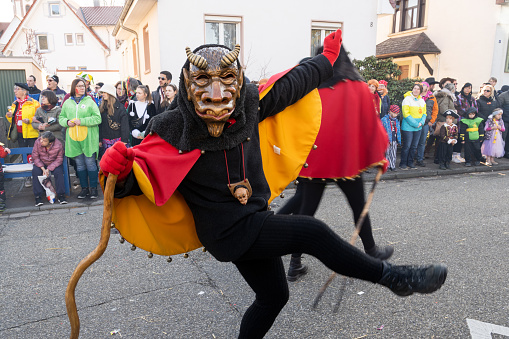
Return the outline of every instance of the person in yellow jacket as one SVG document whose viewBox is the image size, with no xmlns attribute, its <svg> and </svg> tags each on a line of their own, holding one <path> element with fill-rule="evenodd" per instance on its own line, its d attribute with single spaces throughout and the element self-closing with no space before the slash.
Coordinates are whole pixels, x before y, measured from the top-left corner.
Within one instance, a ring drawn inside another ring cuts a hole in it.
<svg viewBox="0 0 509 339">
<path fill-rule="evenodd" d="M 400 169 L 405 170 L 409 168 L 413 169 L 416 168 L 414 164 L 414 157 L 426 117 L 426 104 L 420 95 L 423 91 L 423 86 L 417 82 L 410 91 L 405 94 L 402 104 L 402 115 L 403 119 L 401 125 L 402 147 L 401 156 Z"/>
<path fill-rule="evenodd" d="M 10 124 L 8 132 L 8 139 L 12 141 L 18 141 L 19 147 L 33 147 L 35 142 L 38 137 L 38 131 L 32 127 L 32 120 L 36 111 L 40 106 L 39 102 L 33 99 L 28 96 L 29 89 L 27 84 L 22 83 L 15 83 L 14 90 L 16 101 L 15 100 L 6 116 Z"/>
</svg>

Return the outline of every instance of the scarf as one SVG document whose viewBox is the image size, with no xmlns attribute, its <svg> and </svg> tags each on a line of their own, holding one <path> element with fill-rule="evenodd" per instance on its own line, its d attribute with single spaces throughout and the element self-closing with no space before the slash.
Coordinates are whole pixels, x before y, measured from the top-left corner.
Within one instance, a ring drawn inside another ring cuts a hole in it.
<svg viewBox="0 0 509 339">
<path fill-rule="evenodd" d="M 22 133 L 22 125 L 17 122 L 22 120 L 22 108 L 23 104 L 27 101 L 29 97 L 28 96 L 23 99 L 21 99 L 17 98 L 16 100 L 18 104 L 18 108 L 16 112 L 15 120 L 17 131 L 18 133 Z"/>
<path fill-rule="evenodd" d="M 429 89 L 428 92 L 423 96 L 422 97 L 424 101 L 427 101 L 433 94 Z"/>
<path fill-rule="evenodd" d="M 446 93 L 448 95 L 453 99 L 453 102 L 456 102 L 457 100 L 455 95 L 453 95 L 453 93 L 447 89 L 445 88 L 443 88 L 442 91 Z"/>
<path fill-rule="evenodd" d="M 55 105 L 49 104 L 45 105 L 41 105 L 41 107 L 45 112 L 49 112 L 51 110 L 55 107 Z"/>
</svg>

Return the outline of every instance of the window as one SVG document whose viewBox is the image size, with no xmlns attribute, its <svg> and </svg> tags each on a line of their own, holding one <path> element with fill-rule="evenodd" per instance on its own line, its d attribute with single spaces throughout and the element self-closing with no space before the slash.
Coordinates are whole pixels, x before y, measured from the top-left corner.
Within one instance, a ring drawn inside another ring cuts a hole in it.
<svg viewBox="0 0 509 339">
<path fill-rule="evenodd" d="M 61 15 L 60 8 L 60 4 L 58 3 L 50 3 L 49 6 L 50 7 L 49 10 L 50 16 L 59 16 Z"/>
<path fill-rule="evenodd" d="M 143 39 L 144 49 L 145 69 L 145 73 L 149 73 L 150 71 L 150 55 L 149 40 L 149 36 L 148 25 L 143 28 Z"/>
<path fill-rule="evenodd" d="M 241 19 L 242 18 L 238 17 L 205 16 L 205 44 L 221 44 L 233 49 L 238 42 L 240 45 L 240 29 Z"/>
<path fill-rule="evenodd" d="M 313 56 L 315 55 L 317 48 L 323 45 L 324 40 L 327 35 L 343 27 L 341 22 L 322 22 L 314 21 L 312 22 L 311 37 L 311 44 L 310 55 Z"/>
<path fill-rule="evenodd" d="M 84 42 L 84 36 L 81 32 L 80 34 L 76 34 L 76 44 L 78 45 L 82 45 L 86 44 Z"/>
<path fill-rule="evenodd" d="M 134 77 L 138 77 L 138 60 L 136 50 L 137 50 L 136 47 L 137 46 L 136 41 L 134 38 L 132 41 L 133 65 L 134 69 Z"/>
<path fill-rule="evenodd" d="M 48 37 L 47 35 L 37 35 L 38 51 L 47 51 L 49 50 Z"/>
<path fill-rule="evenodd" d="M 398 79 L 399 80 L 401 80 L 409 78 L 409 66 L 407 65 L 402 65 L 404 66 L 399 66 L 398 69 L 402 72 Z"/>
<path fill-rule="evenodd" d="M 396 8 L 394 16 L 393 27 L 393 33 L 412 29 L 422 27 L 424 26 L 425 10 L 426 4 L 426 0 L 396 0 Z"/>
<path fill-rule="evenodd" d="M 67 70 L 76 70 L 76 67 L 74 66 L 67 66 Z"/>
<path fill-rule="evenodd" d="M 78 70 L 87 70 L 87 66 L 78 66 Z"/>
<path fill-rule="evenodd" d="M 73 45 L 74 43 L 74 41 L 73 34 L 64 34 L 65 38 L 65 45 Z"/>
</svg>

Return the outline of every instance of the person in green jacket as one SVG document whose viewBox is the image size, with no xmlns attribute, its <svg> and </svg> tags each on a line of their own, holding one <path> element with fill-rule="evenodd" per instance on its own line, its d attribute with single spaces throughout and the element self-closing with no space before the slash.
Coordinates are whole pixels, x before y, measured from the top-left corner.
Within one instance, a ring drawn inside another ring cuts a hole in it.
<svg viewBox="0 0 509 339">
<path fill-rule="evenodd" d="M 79 179 L 82 190 L 77 197 L 83 199 L 88 195 L 92 198 L 97 198 L 98 170 L 96 159 L 97 159 L 99 148 L 99 125 L 101 122 L 101 117 L 100 112 L 94 100 L 86 94 L 86 86 L 84 78 L 79 78 L 72 81 L 70 94 L 70 98 L 64 102 L 59 118 L 59 122 L 63 127 L 67 127 L 65 149 L 65 156 L 75 159 L 77 170 L 77 175 Z"/>
<path fill-rule="evenodd" d="M 481 152 L 481 135 L 479 131 L 479 127 L 484 120 L 480 117 L 477 117 L 477 108 L 473 107 L 469 107 L 466 112 L 467 117 L 462 119 L 460 122 L 460 137 L 465 148 L 465 159 L 466 161 L 465 166 L 469 167 L 472 166 L 472 161 L 474 161 L 474 165 L 478 166 L 483 159 Z M 483 137 L 484 135 L 484 131 L 481 131 Z"/>
</svg>

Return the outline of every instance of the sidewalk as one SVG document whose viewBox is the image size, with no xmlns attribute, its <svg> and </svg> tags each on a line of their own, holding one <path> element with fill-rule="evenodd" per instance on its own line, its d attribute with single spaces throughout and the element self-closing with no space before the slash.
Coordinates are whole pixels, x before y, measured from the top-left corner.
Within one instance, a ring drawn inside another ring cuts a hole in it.
<svg viewBox="0 0 509 339">
<path fill-rule="evenodd" d="M 75 188 L 71 185 L 71 194 L 67 199 L 68 204 L 62 205 L 55 201 L 55 205 L 45 201 L 44 205 L 36 208 L 32 188 L 27 188 L 23 186 L 24 178 L 14 179 L 5 182 L 5 187 L 7 198 L 7 210 L 2 214 L 0 214 L 0 218 L 21 218 L 33 215 L 39 215 L 53 213 L 80 213 L 85 212 L 90 209 L 102 209 L 103 201 L 102 191 L 100 189 L 98 199 L 78 199 L 77 196 L 81 189 L 80 185 Z M 467 167 L 462 164 L 451 163 L 451 170 L 442 170 L 438 169 L 439 166 L 433 163 L 433 159 L 425 159 L 426 167 L 418 167 L 415 169 L 389 171 L 382 176 L 382 180 L 407 179 L 412 178 L 451 175 L 479 172 L 497 172 L 509 170 L 509 159 L 501 158 L 496 161 L 500 164 L 489 167 L 484 165 Z M 373 181 L 377 171 L 373 169 L 364 174 L 365 181 Z M 71 175 L 71 184 L 75 177 Z M 292 183 L 289 187 L 294 187 Z"/>
</svg>

